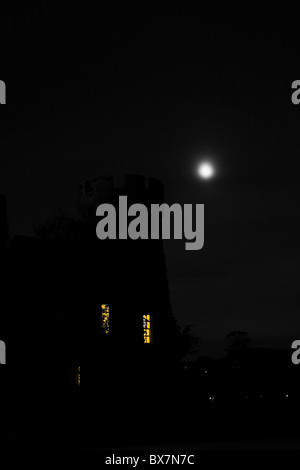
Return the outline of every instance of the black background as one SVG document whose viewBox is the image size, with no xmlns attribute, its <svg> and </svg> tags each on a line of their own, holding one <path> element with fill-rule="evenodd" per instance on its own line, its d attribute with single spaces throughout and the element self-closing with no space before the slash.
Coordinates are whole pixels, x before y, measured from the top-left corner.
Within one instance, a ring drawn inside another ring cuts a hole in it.
<svg viewBox="0 0 300 470">
<path fill-rule="evenodd" d="M 226 334 L 235 329 L 247 330 L 255 346 L 289 348 L 299 331 L 299 196 L 298 175 L 299 143 L 299 108 L 291 103 L 291 83 L 298 78 L 300 46 L 297 19 L 293 12 L 277 7 L 247 5 L 237 8 L 222 2 L 219 7 L 202 4 L 197 8 L 104 6 L 27 2 L 1 14 L 1 50 L 0 77 L 7 85 L 7 105 L 1 108 L 1 158 L 0 191 L 8 197 L 9 235 L 30 234 L 32 225 L 53 215 L 61 208 L 74 212 L 77 185 L 84 178 L 113 173 L 120 182 L 125 173 L 139 173 L 160 178 L 164 182 L 167 202 L 205 203 L 205 248 L 199 252 L 185 252 L 183 242 L 170 242 L 165 245 L 173 311 L 179 324 L 195 324 L 193 332 L 202 338 L 204 353 L 219 357 L 224 354 Z M 211 157 L 217 168 L 216 179 L 202 183 L 196 173 L 197 164 L 204 154 Z M 3 309 L 0 326 L 5 332 L 8 315 Z M 8 349 L 8 356 L 22 357 L 23 351 Z M 184 308 L 188 297 L 189 311 Z"/>
</svg>

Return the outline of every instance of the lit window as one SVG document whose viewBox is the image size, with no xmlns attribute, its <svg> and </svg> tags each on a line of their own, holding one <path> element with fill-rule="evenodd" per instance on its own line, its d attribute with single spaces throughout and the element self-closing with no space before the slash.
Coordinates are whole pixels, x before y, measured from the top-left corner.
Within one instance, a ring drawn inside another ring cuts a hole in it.
<svg viewBox="0 0 300 470">
<path fill-rule="evenodd" d="M 80 385 L 81 377 L 80 366 L 78 366 L 76 370 L 76 383 L 79 387 Z"/>
<path fill-rule="evenodd" d="M 107 334 L 109 333 L 109 305 L 107 304 L 102 304 L 101 307 L 101 315 L 102 329 L 106 335 Z"/>
<path fill-rule="evenodd" d="M 150 314 L 144 314 L 143 317 L 143 323 L 144 339 L 144 343 L 149 344 L 150 344 L 152 340 L 151 333 L 151 318 Z"/>
</svg>

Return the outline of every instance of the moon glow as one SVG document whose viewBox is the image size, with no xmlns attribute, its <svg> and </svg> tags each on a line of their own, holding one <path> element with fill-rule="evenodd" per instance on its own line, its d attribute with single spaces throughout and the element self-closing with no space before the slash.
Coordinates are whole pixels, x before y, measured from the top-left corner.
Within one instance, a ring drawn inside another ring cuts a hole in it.
<svg viewBox="0 0 300 470">
<path fill-rule="evenodd" d="M 198 174 L 201 178 L 206 179 L 207 179 L 211 178 L 214 174 L 214 169 L 212 165 L 208 162 L 204 162 L 200 164 L 198 168 Z"/>
</svg>

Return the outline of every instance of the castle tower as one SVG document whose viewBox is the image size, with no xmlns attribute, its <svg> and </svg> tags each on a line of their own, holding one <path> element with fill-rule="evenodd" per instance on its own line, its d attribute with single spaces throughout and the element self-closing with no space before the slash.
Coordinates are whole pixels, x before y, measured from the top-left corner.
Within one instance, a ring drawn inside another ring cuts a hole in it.
<svg viewBox="0 0 300 470">
<path fill-rule="evenodd" d="M 151 203 L 163 204 L 164 200 L 163 184 L 153 177 L 147 180 L 141 175 L 126 175 L 124 187 L 115 187 L 113 178 L 109 176 L 82 182 L 79 188 L 78 209 L 81 216 L 90 220 L 91 231 L 87 236 L 90 241 L 85 243 L 87 248 L 85 256 L 93 265 L 93 276 L 89 276 L 89 288 L 94 305 L 94 313 L 85 318 L 84 330 L 87 344 L 84 348 L 86 366 L 89 362 L 89 358 L 99 357 L 95 350 L 104 347 L 110 349 L 109 362 L 115 360 L 117 364 L 130 362 L 132 367 L 141 367 L 141 361 L 164 362 L 171 358 L 174 338 L 176 334 L 176 326 L 171 309 L 163 244 L 163 240 L 130 240 L 99 240 L 95 233 L 96 225 L 99 220 L 95 215 L 98 204 L 109 203 L 118 209 L 120 195 L 127 196 L 128 207 L 136 202 L 146 206 L 149 214 Z M 91 374 L 96 364 L 91 365 Z"/>
</svg>

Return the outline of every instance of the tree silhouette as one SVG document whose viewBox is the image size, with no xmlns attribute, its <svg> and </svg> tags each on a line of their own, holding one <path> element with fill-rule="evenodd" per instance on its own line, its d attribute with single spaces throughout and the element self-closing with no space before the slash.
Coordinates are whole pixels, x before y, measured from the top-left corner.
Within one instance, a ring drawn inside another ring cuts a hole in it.
<svg viewBox="0 0 300 470">
<path fill-rule="evenodd" d="M 226 338 L 229 344 L 226 350 L 228 353 L 239 352 L 244 350 L 248 348 L 251 342 L 247 332 L 241 331 L 233 331 L 227 335 Z"/>
<path fill-rule="evenodd" d="M 188 354 L 196 355 L 199 351 L 200 345 L 200 338 L 197 337 L 192 334 L 191 331 L 193 325 L 186 325 L 182 328 L 178 327 L 177 346 L 177 350 L 179 354 L 179 357 L 182 358 Z"/>
<path fill-rule="evenodd" d="M 54 240 L 63 238 L 72 240 L 80 238 L 83 232 L 84 224 L 82 220 L 78 218 L 71 216 L 61 210 L 57 215 L 44 221 L 39 223 L 33 227 L 33 231 L 36 237 L 40 239 L 54 239 Z"/>
</svg>

